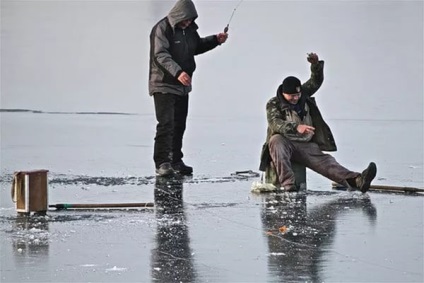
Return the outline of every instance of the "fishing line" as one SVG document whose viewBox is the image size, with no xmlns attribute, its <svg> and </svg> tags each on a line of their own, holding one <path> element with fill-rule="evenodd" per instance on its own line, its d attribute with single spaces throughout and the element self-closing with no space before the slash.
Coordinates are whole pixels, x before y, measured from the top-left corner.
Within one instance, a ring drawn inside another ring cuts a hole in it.
<svg viewBox="0 0 424 283">
<path fill-rule="evenodd" d="M 244 0 L 240 0 L 236 6 L 235 7 L 228 22 L 228 23 L 224 29 L 224 33 L 227 33 L 229 29 L 229 25 L 233 17 L 235 12 L 240 5 Z"/>
</svg>

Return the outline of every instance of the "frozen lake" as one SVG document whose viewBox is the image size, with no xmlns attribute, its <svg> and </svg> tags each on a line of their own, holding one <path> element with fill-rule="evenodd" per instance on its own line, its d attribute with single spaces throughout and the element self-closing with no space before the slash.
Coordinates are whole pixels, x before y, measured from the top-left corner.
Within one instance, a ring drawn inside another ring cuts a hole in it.
<svg viewBox="0 0 424 283">
<path fill-rule="evenodd" d="M 187 142 L 187 160 L 196 168 L 193 178 L 170 181 L 153 178 L 152 139 L 153 116 L 133 115 L 99 115 L 12 113 L 1 113 L 2 125 L 1 160 L 2 164 L 0 205 L 1 271 L 1 282 L 65 281 L 140 282 L 278 282 L 285 281 L 342 282 L 363 281 L 420 282 L 423 278 L 423 196 L 370 192 L 366 195 L 331 190 L 330 181 L 312 172 L 308 172 L 308 193 L 301 195 L 268 194 L 257 195 L 250 192 L 251 185 L 258 177 L 244 178 L 230 175 L 236 171 L 249 170 L 257 171 L 258 151 L 263 138 L 249 137 L 248 128 L 259 126 L 253 120 L 191 119 L 189 130 L 193 132 L 207 125 L 212 130 L 200 135 L 191 135 Z M 412 143 L 400 156 L 387 155 L 398 147 L 399 133 L 411 133 L 411 140 L 420 140 L 420 135 L 410 129 L 422 127 L 422 122 L 410 122 L 408 127 L 397 121 L 361 121 L 335 120 L 330 122 L 340 137 L 337 158 L 348 166 L 360 170 L 372 159 L 377 163 L 379 170 L 375 184 L 400 186 L 423 187 L 422 162 L 419 143 Z M 154 202 L 156 208 L 143 210 L 87 210 L 49 211 L 46 217 L 21 218 L 17 216 L 10 195 L 11 175 L 15 170 L 49 169 L 49 204 L 68 203 L 109 203 Z M 370 134 L 368 142 L 358 137 L 342 138 L 352 131 L 360 132 L 360 128 Z M 389 137 L 393 138 L 393 144 L 385 142 Z M 235 127 L 241 131 L 232 132 Z"/>
<path fill-rule="evenodd" d="M 422 196 L 371 191 L 365 195 L 331 190 L 331 181 L 307 171 L 307 194 L 255 194 L 250 193 L 252 183 L 260 178 L 233 176 L 233 172 L 248 170 L 258 172 L 260 150 L 266 134 L 265 105 L 285 76 L 296 75 L 304 81 L 310 76 L 305 53 L 316 52 L 325 62 L 325 82 L 316 95 L 321 111 L 332 129 L 339 149 L 334 155 L 340 163 L 353 170 L 362 171 L 371 160 L 377 163 L 378 171 L 374 184 L 424 188 L 423 165 L 423 1 L 242 1 L 230 25 L 230 37 L 226 44 L 198 58 L 184 144 L 185 161 L 194 167 L 194 177 L 181 180 L 163 180 L 154 178 L 153 143 L 156 123 L 153 112 L 153 100 L 147 95 L 148 61 L 148 35 L 152 26 L 169 11 L 174 1 L 30 1 L 1 1 L 1 30 L 0 195 L 1 282 L 67 281 L 88 282 L 424 282 L 424 276 L 424 200 Z M 14 171 L 49 169 L 49 203 L 108 203 L 155 202 L 155 208 L 140 210 L 85 210 L 49 211 L 46 217 L 19 218 L 9 194 Z M 217 33 L 223 29 L 238 1 L 196 1 L 201 36 Z M 8 112 L 4 109 L 31 109 L 39 112 Z M 113 112 L 121 114 L 94 114 L 97 112 Z"/>
</svg>

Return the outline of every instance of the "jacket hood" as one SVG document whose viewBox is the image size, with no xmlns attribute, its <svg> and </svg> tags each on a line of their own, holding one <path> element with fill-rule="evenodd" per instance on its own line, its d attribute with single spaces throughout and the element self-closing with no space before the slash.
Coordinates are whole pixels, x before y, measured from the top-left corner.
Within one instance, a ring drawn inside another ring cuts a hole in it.
<svg viewBox="0 0 424 283">
<path fill-rule="evenodd" d="M 191 19 L 195 20 L 198 16 L 194 3 L 190 0 L 178 0 L 167 16 L 171 26 L 174 28 L 180 22 L 186 20 Z"/>
</svg>

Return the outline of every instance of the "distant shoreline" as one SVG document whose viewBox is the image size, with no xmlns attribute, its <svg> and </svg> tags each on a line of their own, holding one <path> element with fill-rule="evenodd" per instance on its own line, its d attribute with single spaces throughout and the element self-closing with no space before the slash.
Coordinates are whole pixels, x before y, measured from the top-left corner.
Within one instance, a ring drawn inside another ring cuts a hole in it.
<svg viewBox="0 0 424 283">
<path fill-rule="evenodd" d="M 88 115 L 139 115 L 136 113 L 114 112 L 102 112 L 104 111 L 96 112 L 89 111 L 87 112 L 82 112 L 76 111 L 78 112 L 58 111 L 43 111 L 39 110 L 23 109 L 0 109 L 0 112 L 15 113 L 25 113 L 46 114 L 67 114 Z"/>
<path fill-rule="evenodd" d="M 117 112 L 97 111 L 99 112 L 93 111 L 77 111 L 73 112 L 69 111 L 44 111 L 40 110 L 22 109 L 0 109 L 0 113 L 22 113 L 45 114 L 68 115 L 114 115 L 121 116 L 119 115 L 126 116 L 154 116 L 154 113 L 137 113 Z M 417 119 L 407 119 L 403 120 L 395 119 L 363 119 L 359 118 L 355 119 L 334 118 L 332 119 L 326 119 L 331 122 L 332 120 L 337 121 L 382 121 L 405 122 L 423 122 L 423 120 Z M 215 116 L 206 116 L 210 118 Z M 199 118 L 199 116 L 196 117 Z"/>
</svg>

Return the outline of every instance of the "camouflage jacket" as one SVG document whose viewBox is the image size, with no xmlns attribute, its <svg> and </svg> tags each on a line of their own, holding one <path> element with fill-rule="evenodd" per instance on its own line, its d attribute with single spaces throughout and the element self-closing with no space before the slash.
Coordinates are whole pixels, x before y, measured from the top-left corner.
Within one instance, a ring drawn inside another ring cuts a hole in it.
<svg viewBox="0 0 424 283">
<path fill-rule="evenodd" d="M 316 64 L 311 64 L 311 78 L 302 85 L 302 97 L 301 97 L 308 106 L 313 126 L 315 127 L 315 133 L 311 141 L 317 143 L 320 149 L 324 151 L 336 151 L 337 149 L 334 138 L 329 127 L 325 122 L 312 95 L 319 89 L 322 84 L 324 77 L 323 73 L 324 61 L 320 61 Z M 266 106 L 267 117 L 268 125 L 266 141 L 262 149 L 260 170 L 265 171 L 271 160 L 269 154 L 268 143 L 271 137 L 276 134 L 280 134 L 284 136 L 290 136 L 296 134 L 297 130 L 296 129 L 299 124 L 295 122 L 286 120 L 287 115 L 287 111 L 291 111 L 287 102 L 277 96 L 281 96 L 281 84 L 277 91 L 277 95 L 269 100 Z"/>
</svg>

